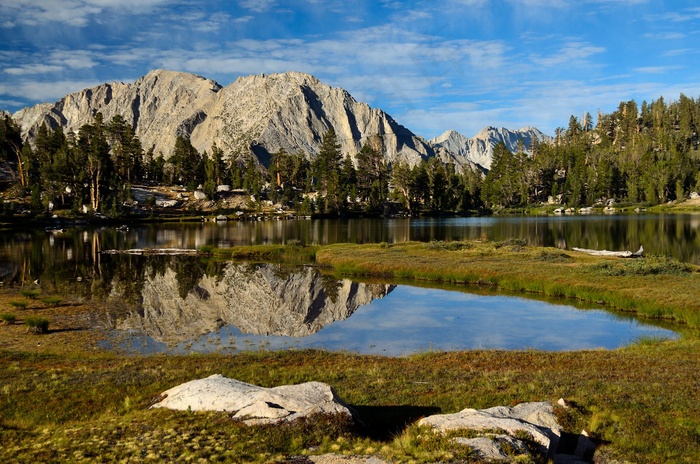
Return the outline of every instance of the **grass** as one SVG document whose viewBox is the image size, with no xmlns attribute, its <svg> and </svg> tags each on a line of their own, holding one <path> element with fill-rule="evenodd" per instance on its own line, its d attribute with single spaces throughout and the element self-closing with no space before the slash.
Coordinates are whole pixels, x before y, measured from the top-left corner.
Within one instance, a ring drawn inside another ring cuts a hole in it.
<svg viewBox="0 0 700 464">
<path fill-rule="evenodd" d="M 183 461 L 190 458 L 236 462 L 279 462 L 291 456 L 324 453 L 374 454 L 397 462 L 447 462 L 469 458 L 468 450 L 419 429 L 414 422 L 421 416 L 530 401 L 566 399 L 576 407 L 558 413 L 568 432 L 588 431 L 597 441 L 608 443 L 596 452 L 600 459 L 640 462 L 693 462 L 700 458 L 700 405 L 697 401 L 698 341 L 686 341 L 642 343 L 621 350 L 550 353 L 530 351 L 480 351 L 418 354 L 400 359 L 315 351 L 296 351 L 242 354 L 234 356 L 213 355 L 121 357 L 97 353 L 67 354 L 0 352 L 0 438 L 5 445 L 0 450 L 0 459 L 73 462 L 130 460 Z M 331 384 L 341 398 L 357 410 L 363 423 L 354 426 L 329 417 L 281 427 L 245 427 L 221 413 L 193 413 L 145 409 L 153 397 L 169 387 L 215 373 L 267 387 L 316 380 Z"/>
<path fill-rule="evenodd" d="M 0 315 L 0 320 L 1 320 L 7 325 L 12 325 L 14 324 L 16 320 L 16 316 L 14 314 L 10 313 L 3 313 L 1 314 Z"/>
<path fill-rule="evenodd" d="M 655 257 L 628 259 L 597 257 L 575 252 L 565 252 L 553 248 L 531 247 L 519 241 L 493 242 L 474 241 L 449 245 L 437 243 L 414 243 L 396 244 L 387 249 L 377 245 L 340 244 L 321 247 L 316 254 L 316 264 L 340 275 L 359 276 L 376 276 L 423 281 L 488 286 L 508 291 L 532 293 L 563 298 L 571 298 L 603 305 L 613 310 L 635 313 L 641 317 L 669 320 L 682 323 L 694 328 L 700 327 L 700 268 L 665 257 Z"/>
</svg>

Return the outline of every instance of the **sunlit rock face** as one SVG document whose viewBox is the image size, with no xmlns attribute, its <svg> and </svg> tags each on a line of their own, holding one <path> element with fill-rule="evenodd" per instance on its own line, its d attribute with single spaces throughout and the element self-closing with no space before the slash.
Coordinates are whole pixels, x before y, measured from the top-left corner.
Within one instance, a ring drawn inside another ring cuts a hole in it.
<svg viewBox="0 0 700 464">
<path fill-rule="evenodd" d="M 290 153 L 304 152 L 311 159 L 318 153 L 323 136 L 331 128 L 335 130 L 342 153 L 354 157 L 365 143 L 372 141 L 375 148 L 381 150 L 389 163 L 401 160 L 413 165 L 435 154 L 427 142 L 393 120 L 387 113 L 357 101 L 345 90 L 327 85 L 310 75 L 297 72 L 242 77 L 225 87 L 209 79 L 192 74 L 156 69 L 132 83 L 109 83 L 68 95 L 54 103 L 46 103 L 23 109 L 12 115 L 32 143 L 42 123 L 52 128 L 61 127 L 67 132 L 77 132 L 82 125 L 93 122 L 94 113 L 101 112 L 106 123 L 115 115 L 120 115 L 133 127 L 145 150 L 153 147 L 156 154 L 160 152 L 167 158 L 172 154 L 177 134 L 188 137 L 195 148 L 210 153 L 213 144 L 222 149 L 226 156 L 247 156 L 253 153 L 265 165 L 271 154 L 283 149 Z"/>
<path fill-rule="evenodd" d="M 493 149 L 499 143 L 504 143 L 510 152 L 518 152 L 518 143 L 522 140 L 524 152 L 530 154 L 533 143 L 546 143 L 552 139 L 534 127 L 527 127 L 517 130 L 511 130 L 503 128 L 497 128 L 489 126 L 481 130 L 476 136 L 469 138 L 453 130 L 449 130 L 438 137 L 430 140 L 430 144 L 441 159 L 446 162 L 454 162 L 458 165 L 464 165 L 475 164 L 486 170 L 490 170 L 493 157 Z"/>
<path fill-rule="evenodd" d="M 388 294 L 395 286 L 380 284 L 363 284 L 345 280 L 340 281 L 324 276 L 312 268 L 300 268 L 291 273 L 276 265 L 231 265 L 227 266 L 221 276 L 204 276 L 190 289 L 184 298 L 180 296 L 181 291 L 175 271 L 169 268 L 164 274 L 147 277 L 142 292 L 142 304 L 140 310 L 132 312 L 127 318 L 118 324 L 119 329 L 136 329 L 142 331 L 158 341 L 173 342 L 184 341 L 215 331 L 225 324 L 233 325 L 246 334 L 300 337 L 311 335 L 333 321 L 346 319 L 359 307 Z"/>
</svg>

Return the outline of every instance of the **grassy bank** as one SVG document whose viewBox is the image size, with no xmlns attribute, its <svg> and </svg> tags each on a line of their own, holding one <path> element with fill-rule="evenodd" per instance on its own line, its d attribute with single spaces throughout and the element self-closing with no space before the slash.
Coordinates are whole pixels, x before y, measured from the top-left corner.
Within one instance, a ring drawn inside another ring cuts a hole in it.
<svg viewBox="0 0 700 464">
<path fill-rule="evenodd" d="M 425 281 L 491 286 L 510 291 L 527 292 L 548 296 L 577 299 L 605 305 L 615 310 L 631 312 L 643 317 L 672 320 L 695 328 L 700 327 L 700 268 L 663 257 L 650 257 L 639 259 L 627 259 L 591 256 L 584 253 L 564 251 L 553 248 L 531 247 L 519 241 L 499 242 L 447 242 L 364 245 L 342 244 L 323 247 L 316 252 L 316 263 L 342 275 L 357 276 L 378 276 Z"/>
<path fill-rule="evenodd" d="M 562 396 L 575 405 L 571 412 L 560 411 L 560 420 L 571 433 L 587 429 L 603 445 L 596 454 L 601 459 L 621 459 L 633 462 L 696 462 L 700 457 L 700 405 L 697 401 L 699 358 L 697 342 L 648 342 L 621 350 L 559 353 L 487 351 L 452 353 L 427 353 L 400 359 L 309 351 L 259 354 L 121 358 L 109 355 L 30 354 L 22 351 L 0 353 L 0 440 L 0 458 L 3 462 L 155 461 L 174 461 L 281 462 L 295 455 L 326 453 L 374 454 L 401 462 L 447 462 L 466 453 L 451 443 L 434 439 L 409 425 L 421 416 L 530 401 L 555 401 Z M 325 382 L 358 411 L 364 424 L 354 428 L 330 418 L 279 427 L 247 427 L 229 420 L 228 415 L 146 410 L 153 396 L 176 384 L 218 373 L 266 387 L 314 380 Z"/>
</svg>

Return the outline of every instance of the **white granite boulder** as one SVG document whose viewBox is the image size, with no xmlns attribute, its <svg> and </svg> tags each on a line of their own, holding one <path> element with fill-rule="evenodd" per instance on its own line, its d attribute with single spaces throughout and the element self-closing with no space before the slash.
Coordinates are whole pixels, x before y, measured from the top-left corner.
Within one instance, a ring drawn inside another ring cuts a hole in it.
<svg viewBox="0 0 700 464">
<path fill-rule="evenodd" d="M 190 381 L 163 392 L 160 396 L 163 399 L 150 407 L 155 408 L 166 408 L 180 410 L 203 411 L 224 411 L 232 413 L 234 418 L 243 420 L 247 424 L 273 423 L 289 421 L 319 413 L 352 415 L 350 410 L 337 396 L 329 385 L 318 382 L 308 382 L 303 384 L 282 386 L 271 388 L 260 387 L 216 374 L 206 378 Z"/>
<path fill-rule="evenodd" d="M 494 435 L 488 432 L 482 437 L 469 439 L 457 438 L 457 442 L 471 447 L 484 459 L 498 460 L 507 459 L 507 455 L 501 452 L 502 444 L 518 453 L 523 452 L 528 448 L 518 438 L 523 432 L 530 436 L 555 463 L 580 463 L 589 462 L 595 449 L 593 442 L 585 434 L 579 435 L 564 433 L 558 423 L 552 405 L 547 402 L 520 403 L 513 407 L 499 406 L 481 410 L 467 408 L 455 414 L 435 415 L 421 419 L 418 424 L 431 427 L 437 431 L 448 431 L 462 429 L 489 432 L 496 430 L 504 431 L 506 435 Z"/>
</svg>

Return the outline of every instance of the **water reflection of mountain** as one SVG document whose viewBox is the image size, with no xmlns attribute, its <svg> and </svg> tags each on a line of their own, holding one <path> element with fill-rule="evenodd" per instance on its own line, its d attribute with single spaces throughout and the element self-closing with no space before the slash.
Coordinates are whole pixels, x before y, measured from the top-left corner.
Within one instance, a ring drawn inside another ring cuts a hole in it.
<svg viewBox="0 0 700 464">
<path fill-rule="evenodd" d="M 174 342 L 189 340 L 214 331 L 227 323 L 249 334 L 303 337 L 317 332 L 327 324 L 348 318 L 358 307 L 370 303 L 373 299 L 385 297 L 395 286 L 383 284 L 365 284 L 336 279 L 322 274 L 310 267 L 289 269 L 280 265 L 253 265 L 227 264 L 214 276 L 204 275 L 189 282 L 183 289 L 183 277 L 170 266 L 163 272 L 147 273 L 141 291 L 141 306 L 116 325 L 119 329 L 137 329 L 159 341 Z M 110 297 L 119 299 L 119 286 L 115 286 Z"/>
</svg>

